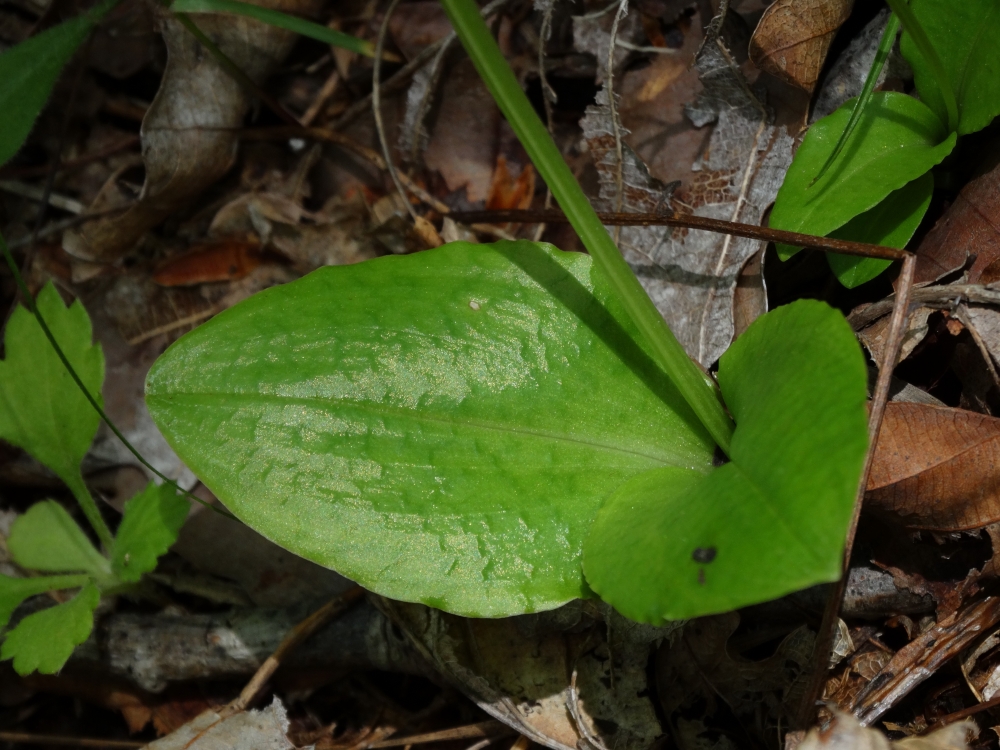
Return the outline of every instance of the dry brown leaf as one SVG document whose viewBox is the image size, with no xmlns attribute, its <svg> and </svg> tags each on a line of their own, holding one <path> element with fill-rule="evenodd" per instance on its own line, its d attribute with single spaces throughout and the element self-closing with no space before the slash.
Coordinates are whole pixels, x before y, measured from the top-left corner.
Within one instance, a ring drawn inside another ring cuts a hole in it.
<svg viewBox="0 0 1000 750">
<path fill-rule="evenodd" d="M 208 710 L 161 739 L 147 745 L 145 750 L 229 750 L 234 747 L 243 750 L 295 750 L 287 735 L 289 723 L 285 709 L 276 697 L 272 704 L 265 709 L 238 713 L 224 718 L 214 711 Z"/>
<path fill-rule="evenodd" d="M 908 528 L 952 531 L 981 528 L 1000 519 L 1000 419 L 965 410 L 912 403 L 890 403 L 887 407 L 868 482 L 865 507 L 899 516 Z"/>
<path fill-rule="evenodd" d="M 921 242 L 917 250 L 917 262 L 914 281 L 918 284 L 933 282 L 964 267 L 971 256 L 976 256 L 968 271 L 968 283 L 989 283 L 998 279 L 995 263 L 1000 262 L 1000 169 L 995 156 L 991 161 L 992 167 L 965 185 L 953 203 Z"/>
<path fill-rule="evenodd" d="M 892 742 L 880 731 L 864 727 L 853 716 L 837 711 L 832 725 L 825 729 L 813 728 L 798 746 L 796 750 L 965 750 L 968 738 L 977 736 L 979 730 L 974 723 L 970 721 L 956 723 L 942 728 L 922 737 L 909 737 L 902 740 Z"/>
<path fill-rule="evenodd" d="M 836 32 L 849 16 L 855 0 L 777 0 L 765 10 L 750 40 L 749 51 L 751 60 L 760 68 L 786 82 L 809 92 L 813 91 Z"/>
<path fill-rule="evenodd" d="M 535 173 L 532 164 L 526 165 L 515 179 L 510 173 L 506 157 L 498 156 L 492 184 L 486 200 L 485 209 L 492 210 L 525 209 L 529 208 L 535 191 Z"/>
<path fill-rule="evenodd" d="M 184 206 L 228 171 L 237 156 L 238 132 L 251 101 L 249 96 L 179 22 L 165 14 L 161 21 L 169 59 L 159 91 L 143 120 L 141 131 L 146 178 L 139 200 L 122 215 L 96 220 L 66 233 L 63 244 L 68 253 L 88 261 L 113 262 L 129 251 L 144 233 Z M 251 79 L 261 82 L 288 52 L 295 41 L 294 34 L 242 16 L 198 14 L 194 20 Z M 311 9 L 313 0 L 268 0 L 260 4 L 287 12 L 298 13 Z"/>
<path fill-rule="evenodd" d="M 646 666 L 652 649 L 676 628 L 656 628 L 629 622 L 609 608 L 576 601 L 550 612 L 498 619 L 474 619 L 455 616 L 422 605 L 379 599 L 377 604 L 439 672 L 458 686 L 485 711 L 535 742 L 557 750 L 604 747 L 619 750 L 645 750 L 663 733 L 652 701 L 656 691 L 647 682 Z M 573 671 L 577 672 L 576 691 L 571 688 Z"/>
<path fill-rule="evenodd" d="M 243 278 L 261 263 L 261 254 L 258 242 L 237 239 L 195 245 L 185 252 L 168 260 L 153 275 L 153 281 L 163 287 L 189 286 L 212 282 L 227 281 Z"/>
</svg>

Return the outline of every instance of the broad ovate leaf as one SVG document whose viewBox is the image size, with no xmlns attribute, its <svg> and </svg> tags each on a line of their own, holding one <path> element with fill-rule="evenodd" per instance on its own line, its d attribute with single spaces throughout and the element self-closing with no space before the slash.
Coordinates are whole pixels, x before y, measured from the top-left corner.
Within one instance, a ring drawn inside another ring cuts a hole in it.
<svg viewBox="0 0 1000 750">
<path fill-rule="evenodd" d="M 145 490 L 126 503 L 122 519 L 116 534 L 111 552 L 111 564 L 117 577 L 122 581 L 135 582 L 145 573 L 155 569 L 158 558 L 163 555 L 176 540 L 190 508 L 188 501 L 178 495 L 176 486 L 168 483 L 161 485 L 150 483 Z"/>
<path fill-rule="evenodd" d="M 99 427 L 99 416 L 74 382 L 32 314 L 19 305 L 8 322 L 5 338 L 6 359 L 0 361 L 0 437 L 22 448 L 72 486 L 82 484 L 79 466 Z M 89 391 L 99 399 L 104 375 L 104 359 L 99 345 L 92 344 L 91 322 L 79 300 L 66 308 L 54 286 L 50 283 L 43 288 L 36 301 L 39 311 L 68 359 Z"/>
<path fill-rule="evenodd" d="M 6 626 L 15 610 L 22 602 L 30 597 L 50 591 L 79 587 L 87 583 L 89 577 L 85 575 L 71 575 L 16 578 L 0 574 L 0 630 Z"/>
<path fill-rule="evenodd" d="M 944 0 L 909 0 L 912 10 L 928 37 L 942 65 L 955 94 L 959 113 L 958 134 L 968 134 L 986 127 L 1000 112 L 1000 56 L 995 47 L 1000 36 L 1000 4 L 994 0 L 963 0 L 959 2 Z M 937 81 L 910 35 L 904 32 L 900 42 L 900 51 L 913 69 L 915 86 L 920 97 L 943 122 L 947 122 L 947 114 Z"/>
<path fill-rule="evenodd" d="M 832 237 L 897 248 L 904 248 L 917 229 L 930 204 L 934 185 L 933 175 L 929 172 L 893 192 L 873 208 L 852 219 L 848 223 L 831 233 Z M 853 288 L 876 277 L 890 265 L 892 261 L 829 253 L 826 259 L 840 282 L 847 288 Z"/>
<path fill-rule="evenodd" d="M 16 154 L 27 138 L 37 117 L 47 101 L 61 71 L 101 17 L 115 4 L 105 1 L 92 11 L 52 27 L 22 42 L 0 55 L 0 166 Z"/>
<path fill-rule="evenodd" d="M 111 564 L 94 546 L 80 527 L 60 504 L 53 500 L 46 500 L 35 504 L 13 523 L 7 542 L 13 560 L 25 569 L 49 572 L 85 572 L 97 577 L 107 577 L 111 572 Z"/>
<path fill-rule="evenodd" d="M 892 193 L 911 183 L 940 162 L 954 147 L 957 136 L 945 132 L 940 120 L 924 103 L 897 92 L 877 92 L 872 97 L 849 141 L 838 158 L 820 179 L 813 181 L 832 152 L 851 115 L 853 99 L 811 127 L 799 148 L 780 188 L 769 220 L 771 227 L 821 236 L 826 236 L 862 214 L 876 207 Z M 778 245 L 779 256 L 785 260 L 799 250 L 795 247 Z M 896 217 L 900 227 L 910 221 L 913 213 L 900 212 Z M 884 226 L 879 230 L 887 235 L 896 231 L 896 227 Z"/>
<path fill-rule="evenodd" d="M 18 674 L 25 675 L 37 671 L 43 674 L 57 673 L 69 658 L 76 647 L 87 639 L 93 627 L 93 613 L 100 601 L 100 592 L 93 583 L 86 583 L 76 595 L 68 601 L 26 616 L 7 634 L 0 651 L 0 660 L 13 659 L 13 667 Z"/>
<path fill-rule="evenodd" d="M 587 593 L 579 560 L 584 537 L 602 499 L 632 476 L 661 466 L 677 466 L 702 473 L 710 468 L 713 443 L 672 385 L 641 346 L 627 316 L 611 302 L 608 284 L 587 256 L 528 242 L 486 244 L 455 243 L 422 253 L 321 269 L 298 281 L 260 293 L 181 338 L 153 365 L 147 380 L 147 403 L 156 423 L 184 461 L 238 517 L 281 546 L 337 571 L 390 598 L 421 602 L 468 616 L 503 616 L 552 608 Z"/>
<path fill-rule="evenodd" d="M 622 614 L 634 620 L 651 623 L 702 616 L 765 601 L 820 582 L 835 580 L 840 575 L 844 542 L 866 449 L 866 370 L 861 350 L 842 315 L 819 301 L 799 301 L 760 316 L 720 359 L 718 378 L 726 403 L 736 422 L 729 462 L 705 475 L 677 467 L 658 468 L 631 478 L 609 497 L 598 514 L 584 548 L 584 567 L 589 585 Z"/>
</svg>

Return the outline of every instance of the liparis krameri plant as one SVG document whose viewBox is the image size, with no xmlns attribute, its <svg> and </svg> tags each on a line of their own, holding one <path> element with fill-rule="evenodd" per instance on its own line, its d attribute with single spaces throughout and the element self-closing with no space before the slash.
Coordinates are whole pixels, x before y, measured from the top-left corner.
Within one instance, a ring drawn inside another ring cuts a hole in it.
<svg viewBox="0 0 1000 750">
<path fill-rule="evenodd" d="M 629 618 L 651 624 L 728 610 L 840 577 L 844 541 L 866 449 L 866 372 L 862 353 L 842 315 L 820 302 L 799 301 L 761 316 L 720 359 L 717 384 L 687 357 L 614 245 L 510 70 L 472 0 L 443 0 L 453 26 L 493 96 L 590 253 L 585 255 L 525 241 L 486 245 L 455 243 L 417 254 L 321 269 L 297 281 L 261 292 L 182 337 L 153 365 L 145 396 L 152 416 L 176 452 L 234 514 L 279 545 L 344 574 L 383 596 L 426 604 L 466 616 L 498 617 L 554 608 L 575 598 L 599 596 Z"/>
<path fill-rule="evenodd" d="M 1000 5 L 994 0 L 964 0 L 958 4 L 941 0 L 888 0 L 892 13 L 861 95 L 811 126 L 798 150 L 777 197 L 770 219 L 771 227 L 902 248 L 911 240 L 930 204 L 934 183 L 933 171 L 954 149 L 959 137 L 985 128 L 1000 112 L 1000 57 L 993 46 L 1000 33 Z M 899 43 L 900 52 L 913 69 L 916 98 L 900 92 L 874 92 L 876 81 L 902 25 L 903 33 Z M 851 288 L 873 279 L 887 268 L 889 261 L 829 254 L 828 262 L 842 284 Z M 779 244 L 779 256 L 785 260 L 799 249 Z"/>
</svg>

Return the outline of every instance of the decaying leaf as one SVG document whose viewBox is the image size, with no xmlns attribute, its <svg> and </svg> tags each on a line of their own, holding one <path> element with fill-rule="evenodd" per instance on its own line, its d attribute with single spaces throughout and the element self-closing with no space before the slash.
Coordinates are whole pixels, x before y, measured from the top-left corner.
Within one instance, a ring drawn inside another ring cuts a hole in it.
<svg viewBox="0 0 1000 750">
<path fill-rule="evenodd" d="M 865 507 L 899 516 L 908 528 L 954 531 L 980 528 L 1000 520 L 1000 476 L 995 469 L 1000 463 L 1000 419 L 965 410 L 912 403 L 890 403 L 887 407 L 868 482 Z"/>
<path fill-rule="evenodd" d="M 776 194 L 792 157 L 793 140 L 786 127 L 770 124 L 770 113 L 736 68 L 731 50 L 738 42 L 726 42 L 724 17 L 714 19 L 696 64 L 704 90 L 696 102 L 687 108 L 687 115 L 697 127 L 716 121 L 706 154 L 694 165 L 695 175 L 691 189 L 680 197 L 696 215 L 757 224 Z M 761 242 L 705 232 L 671 231 L 662 227 L 622 227 L 618 246 L 689 355 L 708 367 L 727 349 L 734 335 L 733 292 L 742 266 L 761 247 Z M 618 210 L 618 157 L 606 89 L 599 92 L 596 105 L 589 108 L 581 124 L 599 174 L 601 209 Z M 653 179 L 635 154 L 623 146 L 623 192 L 620 210 L 642 212 L 669 211 L 670 191 Z"/>
<path fill-rule="evenodd" d="M 985 274 L 991 282 L 1000 279 L 1000 230 L 1000 164 L 995 155 L 987 162 L 991 167 L 965 185 L 953 203 L 926 236 L 916 251 L 918 255 L 914 281 L 917 285 L 935 281 L 962 268 L 974 257 L 968 270 L 968 282 L 977 284 Z"/>
<path fill-rule="evenodd" d="M 920 307 L 910 313 L 898 360 L 902 361 L 908 357 L 929 332 L 928 318 L 935 311 L 927 307 Z M 875 362 L 884 362 L 884 350 L 891 320 L 890 316 L 886 315 L 880 318 L 870 325 L 858 331 L 858 338 L 868 351 Z"/>
<path fill-rule="evenodd" d="M 139 200 L 124 214 L 98 219 L 66 233 L 63 246 L 72 255 L 87 260 L 111 263 L 132 248 L 142 234 L 188 203 L 229 170 L 235 160 L 239 132 L 251 98 L 180 23 L 165 13 L 161 23 L 169 57 L 161 86 L 143 121 L 141 132 L 146 178 Z M 290 50 L 296 35 L 242 16 L 222 15 L 199 15 L 196 24 L 253 80 L 261 82 Z M 287 12 L 304 11 L 312 0 L 273 0 L 262 4 Z"/>
<path fill-rule="evenodd" d="M 653 647 L 668 637 L 677 625 L 660 628 L 632 623 L 603 605 L 599 610 L 579 600 L 549 612 L 498 619 L 474 619 L 458 617 L 424 606 L 379 598 L 378 605 L 407 635 L 418 650 L 443 674 L 483 709 L 530 739 L 555 750 L 576 750 L 581 747 L 604 747 L 622 750 L 645 750 L 663 733 L 656 715 L 645 669 Z"/>
<path fill-rule="evenodd" d="M 285 708 L 276 696 L 270 707 L 238 713 L 225 717 L 212 710 L 206 711 L 165 737 L 146 746 L 145 750 L 228 750 L 233 747 L 248 750 L 295 750 L 287 735 L 289 724 Z"/>
<path fill-rule="evenodd" d="M 234 239 L 197 245 L 180 255 L 172 258 L 160 267 L 153 275 L 154 282 L 164 287 L 181 286 L 189 286 L 210 282 L 227 281 L 243 278 L 261 263 L 259 242 Z"/>
<path fill-rule="evenodd" d="M 853 716 L 838 711 L 831 726 L 825 729 L 815 728 L 810 731 L 796 750 L 965 750 L 969 736 L 975 738 L 979 730 L 972 721 L 966 721 L 946 726 L 923 737 L 913 737 L 891 742 L 881 731 L 864 727 Z"/>
<path fill-rule="evenodd" d="M 855 0 L 777 0 L 766 9 L 750 41 L 749 52 L 751 60 L 760 68 L 786 82 L 810 92 L 814 90 L 819 75 L 836 32 L 849 16 Z"/>
<path fill-rule="evenodd" d="M 535 175 L 533 166 L 529 164 L 524 167 L 516 177 L 511 176 L 506 157 L 500 155 L 497 159 L 497 164 L 489 194 L 486 199 L 486 209 L 491 210 L 522 209 L 529 208 L 534 195 L 535 181 Z"/>
</svg>

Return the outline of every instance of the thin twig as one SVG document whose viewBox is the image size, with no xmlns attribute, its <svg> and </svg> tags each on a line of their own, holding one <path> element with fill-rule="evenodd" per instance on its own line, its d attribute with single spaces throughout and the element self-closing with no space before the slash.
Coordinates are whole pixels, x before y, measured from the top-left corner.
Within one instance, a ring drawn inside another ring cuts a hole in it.
<svg viewBox="0 0 1000 750">
<path fill-rule="evenodd" d="M 256 698 L 282 662 L 290 653 L 318 630 L 340 615 L 363 598 L 364 590 L 359 586 L 355 586 L 327 603 L 293 628 L 285 637 L 274 652 L 267 658 L 235 700 L 218 713 L 224 718 L 245 710 Z"/>
<path fill-rule="evenodd" d="M 677 213 L 667 214 L 597 212 L 602 224 L 629 226 L 669 226 L 725 233 L 748 238 L 863 257 L 869 257 L 892 260 L 901 260 L 909 256 L 906 250 L 833 238 L 821 237 L 760 226 Z M 452 218 L 460 222 L 497 223 L 534 223 L 538 222 L 557 223 L 568 223 L 566 216 L 560 211 L 508 210 L 492 211 L 474 211 L 452 212 Z"/>
<path fill-rule="evenodd" d="M 951 309 L 965 302 L 1000 305 L 1000 288 L 991 285 L 956 284 L 922 287 L 911 291 L 911 302 L 926 306 Z M 886 298 L 851 313 L 847 319 L 852 328 L 857 331 L 869 325 L 892 311 L 895 303 L 894 294 Z"/>
<path fill-rule="evenodd" d="M 554 120 L 553 105 L 559 100 L 547 77 L 545 59 L 547 43 L 552 34 L 552 21 L 556 0 L 550 0 L 544 7 L 538 46 L 538 71 L 544 108 L 546 116 L 546 127 L 549 133 L 553 134 L 553 124 Z M 540 242 L 547 225 L 543 222 L 537 225 L 533 238 L 535 242 Z M 544 202 L 544 210 L 551 209 L 552 195 L 551 189 L 546 183 L 546 194 Z"/>
<path fill-rule="evenodd" d="M 32 733 L 8 731 L 0 731 L 0 742 L 36 745 L 53 745 L 71 747 L 94 748 L 116 750 L 132 750 L 145 747 L 148 743 L 134 740 L 121 740 L 94 738 L 83 738 L 59 735 L 36 734 Z"/>
<path fill-rule="evenodd" d="M 338 87 L 341 81 L 339 71 L 335 68 L 323 85 L 313 101 L 303 115 L 300 120 L 303 125 L 310 126 L 325 106 Z"/>
<path fill-rule="evenodd" d="M 868 431 L 868 446 L 846 539 L 843 561 L 843 572 L 839 580 L 834 584 L 828 597 L 813 653 L 813 668 L 796 715 L 798 728 L 806 728 L 811 724 L 827 672 L 839 615 L 847 584 L 847 572 L 867 484 L 889 394 L 893 370 L 898 360 L 909 317 L 909 304 L 917 255 L 907 253 L 899 277 L 899 291 L 896 297 L 886 343 L 870 408 Z"/>
<path fill-rule="evenodd" d="M 978 713 L 1000 706 L 1000 695 L 989 700 L 967 708 L 951 713 L 939 718 L 920 735 L 923 736 L 949 725 L 970 717 Z"/>
<path fill-rule="evenodd" d="M 373 73 L 372 110 L 379 142 L 382 150 L 385 168 L 393 182 L 402 201 L 414 222 L 418 222 L 418 216 L 410 201 L 408 194 L 404 189 L 393 163 L 390 149 L 386 138 L 385 131 L 381 110 L 381 92 L 380 85 L 381 59 L 390 19 L 400 0 L 391 0 L 383 18 L 376 44 Z"/>
<path fill-rule="evenodd" d="M 482 722 L 438 731 L 383 740 L 367 745 L 370 750 L 377 750 L 381 748 L 399 747 L 407 745 L 414 745 L 463 739 L 483 738 L 492 739 L 508 734 L 512 734 L 516 731 L 495 719 Z"/>
<path fill-rule="evenodd" d="M 622 137 L 614 91 L 614 56 L 619 25 L 621 20 L 628 12 L 628 0 L 621 0 L 619 7 L 613 21 L 611 30 L 606 72 L 608 105 L 610 113 L 615 144 L 616 158 L 616 169 L 615 173 L 616 187 L 616 211 L 621 212 L 623 207 L 624 173 Z M 615 244 L 619 244 L 621 225 L 615 225 L 613 237 Z"/>
</svg>

